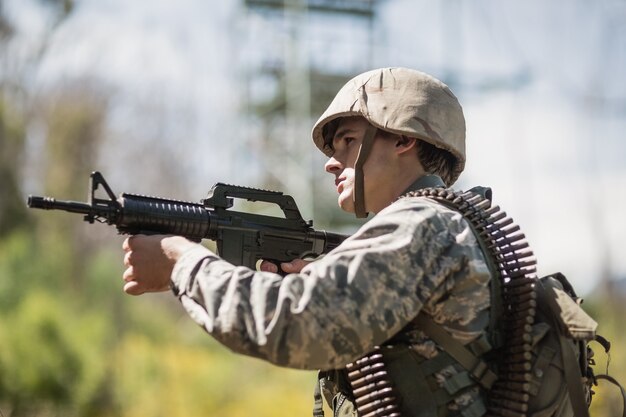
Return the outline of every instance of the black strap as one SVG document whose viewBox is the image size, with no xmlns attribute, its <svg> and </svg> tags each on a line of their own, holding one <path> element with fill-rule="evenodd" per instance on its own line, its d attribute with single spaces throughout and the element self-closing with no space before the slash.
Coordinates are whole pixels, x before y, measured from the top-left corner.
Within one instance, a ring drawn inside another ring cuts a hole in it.
<svg viewBox="0 0 626 417">
<path fill-rule="evenodd" d="M 466 369 L 473 378 L 485 389 L 489 390 L 497 378 L 497 375 L 489 368 L 485 362 L 475 355 L 461 343 L 455 339 L 441 326 L 436 323 L 424 313 L 420 313 L 415 320 L 418 329 L 422 330 L 425 334 L 441 346 L 443 350 L 458 362 L 462 367 Z"/>
<path fill-rule="evenodd" d="M 586 396 L 583 390 L 583 386 L 582 377 L 576 356 L 572 345 L 564 335 L 560 334 L 559 337 L 563 362 L 564 374 L 571 404 L 575 417 L 589 417 L 588 405 L 586 401 Z"/>
<path fill-rule="evenodd" d="M 606 380 L 615 385 L 620 389 L 622 395 L 623 401 L 623 410 L 622 417 L 626 417 L 626 392 L 619 382 L 612 377 L 606 374 L 596 375 L 596 379 L 602 379 Z"/>
</svg>

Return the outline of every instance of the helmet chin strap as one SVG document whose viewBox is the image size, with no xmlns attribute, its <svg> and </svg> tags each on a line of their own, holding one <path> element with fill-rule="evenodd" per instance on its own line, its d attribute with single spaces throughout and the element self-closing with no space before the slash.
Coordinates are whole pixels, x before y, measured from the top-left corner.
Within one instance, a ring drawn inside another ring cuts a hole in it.
<svg viewBox="0 0 626 417">
<path fill-rule="evenodd" d="M 365 210 L 364 193 L 364 182 L 363 167 L 371 151 L 374 142 L 374 138 L 378 129 L 373 126 L 368 124 L 368 127 L 365 132 L 357 157 L 355 164 L 355 186 L 353 192 L 353 198 L 356 218 L 366 218 L 368 214 Z"/>
</svg>

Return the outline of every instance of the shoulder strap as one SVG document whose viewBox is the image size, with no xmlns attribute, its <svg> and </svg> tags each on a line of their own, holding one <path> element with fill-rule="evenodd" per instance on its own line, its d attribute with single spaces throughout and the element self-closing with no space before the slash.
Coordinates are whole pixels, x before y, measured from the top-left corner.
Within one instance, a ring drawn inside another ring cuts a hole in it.
<svg viewBox="0 0 626 417">
<path fill-rule="evenodd" d="M 596 375 L 596 379 L 599 379 L 606 380 L 615 385 L 620 389 L 623 400 L 623 410 L 622 417 L 626 417 L 626 391 L 619 382 L 612 377 L 606 374 L 599 374 L 601 375 Z"/>
<path fill-rule="evenodd" d="M 415 320 L 416 327 L 421 330 L 430 338 L 440 345 L 443 350 L 447 353 L 469 372 L 472 377 L 485 389 L 490 389 L 497 378 L 497 375 L 491 371 L 485 362 L 475 355 L 461 343 L 452 337 L 449 332 L 435 322 L 424 313 L 420 313 Z"/>
</svg>

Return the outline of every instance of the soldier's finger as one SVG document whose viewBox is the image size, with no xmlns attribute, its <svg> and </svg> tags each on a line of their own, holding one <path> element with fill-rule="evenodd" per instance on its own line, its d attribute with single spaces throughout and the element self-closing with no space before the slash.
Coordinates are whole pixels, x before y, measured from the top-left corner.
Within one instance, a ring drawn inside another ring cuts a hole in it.
<svg viewBox="0 0 626 417">
<path fill-rule="evenodd" d="M 122 277 L 125 282 L 129 282 L 134 280 L 135 279 L 134 275 L 134 271 L 132 266 L 129 266 L 124 272 Z"/>
<path fill-rule="evenodd" d="M 143 294 L 144 292 L 140 285 L 135 281 L 130 281 L 125 284 L 123 288 L 124 292 L 130 295 L 134 295 L 135 296 Z"/>
<path fill-rule="evenodd" d="M 124 256 L 123 264 L 127 267 L 131 266 L 132 260 L 131 258 L 133 253 L 132 251 L 127 251 Z"/>
<path fill-rule="evenodd" d="M 123 242 L 122 247 L 123 251 L 125 251 L 126 252 L 131 250 L 130 244 L 130 240 L 132 236 L 131 237 L 127 237 Z"/>
<path fill-rule="evenodd" d="M 278 273 L 278 266 L 271 262 L 267 261 L 262 261 L 260 265 L 260 270 L 266 272 Z"/>
<path fill-rule="evenodd" d="M 301 271 L 310 261 L 306 261 L 301 259 L 294 259 L 293 261 L 284 263 L 281 264 L 281 268 L 284 272 L 289 273 L 297 273 Z"/>
</svg>

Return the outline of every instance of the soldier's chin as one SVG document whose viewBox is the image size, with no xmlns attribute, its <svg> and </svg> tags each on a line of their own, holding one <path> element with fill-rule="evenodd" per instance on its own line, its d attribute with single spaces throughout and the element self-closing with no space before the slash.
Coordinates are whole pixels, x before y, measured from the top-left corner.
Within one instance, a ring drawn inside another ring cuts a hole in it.
<svg viewBox="0 0 626 417">
<path fill-rule="evenodd" d="M 354 203 L 351 197 L 350 198 L 346 198 L 345 196 L 340 195 L 338 198 L 338 204 L 341 209 L 346 212 L 351 213 L 355 213 Z"/>
</svg>

